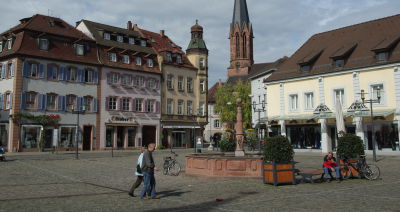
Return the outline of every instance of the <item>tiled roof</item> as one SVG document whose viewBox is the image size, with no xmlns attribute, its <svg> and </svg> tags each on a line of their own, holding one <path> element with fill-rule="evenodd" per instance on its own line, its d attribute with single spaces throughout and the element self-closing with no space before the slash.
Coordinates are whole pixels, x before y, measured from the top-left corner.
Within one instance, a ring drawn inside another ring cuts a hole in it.
<svg viewBox="0 0 400 212">
<path fill-rule="evenodd" d="M 149 54 L 156 54 L 156 52 L 150 47 L 148 47 L 137 45 L 126 43 L 119 42 L 114 40 L 107 40 L 103 38 L 103 32 L 107 32 L 116 34 L 126 36 L 132 37 L 136 39 L 146 40 L 146 42 L 150 42 L 145 37 L 141 36 L 139 32 L 134 30 L 130 30 L 112 26 L 104 24 L 94 22 L 86 20 L 82 20 L 81 23 L 84 23 L 91 33 L 98 44 L 105 46 L 111 47 L 115 47 L 121 49 L 126 49 L 138 52 L 141 52 Z"/>
<path fill-rule="evenodd" d="M 215 84 L 214 83 L 213 87 L 212 87 L 208 90 L 208 94 L 207 97 L 208 103 L 215 103 L 216 101 L 216 95 L 218 88 L 222 85 L 224 84 L 219 82 Z"/>
<path fill-rule="evenodd" d="M 281 66 L 278 71 L 274 72 L 265 82 L 269 82 L 302 77 L 335 72 L 360 68 L 400 62 L 400 45 L 398 44 L 400 36 L 400 15 L 393 16 L 367 22 L 325 32 L 314 35 Z M 383 62 L 377 62 L 376 55 L 376 51 L 386 51 L 390 49 L 391 53 L 387 61 Z M 333 59 L 338 57 L 344 57 L 345 63 L 342 68 L 335 68 Z M 300 72 L 300 66 L 303 63 L 312 63 L 310 72 Z"/>
<path fill-rule="evenodd" d="M 190 62 L 187 57 L 185 53 L 180 46 L 176 45 L 169 37 L 165 35 L 163 37 L 161 34 L 142 29 L 140 29 L 140 31 L 143 35 L 144 36 L 148 38 L 151 43 L 153 47 L 160 55 L 164 56 L 164 52 L 170 52 L 174 54 L 181 54 L 183 63 L 181 64 L 174 62 L 170 63 L 164 60 L 164 63 L 176 66 L 181 66 L 196 69 Z"/>
</svg>

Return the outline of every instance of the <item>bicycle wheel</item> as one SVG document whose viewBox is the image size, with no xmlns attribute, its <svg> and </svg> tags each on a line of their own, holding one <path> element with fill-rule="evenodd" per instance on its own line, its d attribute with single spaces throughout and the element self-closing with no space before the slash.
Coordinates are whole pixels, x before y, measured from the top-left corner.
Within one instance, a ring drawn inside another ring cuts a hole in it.
<svg viewBox="0 0 400 212">
<path fill-rule="evenodd" d="M 380 174 L 380 170 L 378 166 L 374 165 L 366 165 L 363 170 L 364 172 L 364 176 L 369 180 L 375 180 L 379 178 Z"/>
<path fill-rule="evenodd" d="M 352 173 L 351 169 L 350 168 L 347 164 L 344 164 L 340 171 L 343 179 L 349 179 L 351 177 Z"/>
<path fill-rule="evenodd" d="M 169 162 L 170 161 L 164 161 L 163 168 L 163 174 L 166 175 L 168 174 Z"/>
<path fill-rule="evenodd" d="M 171 163 L 169 167 L 168 166 L 168 171 L 169 175 L 174 176 L 178 176 L 181 170 L 181 166 L 178 162 L 174 161 L 176 162 Z"/>
</svg>

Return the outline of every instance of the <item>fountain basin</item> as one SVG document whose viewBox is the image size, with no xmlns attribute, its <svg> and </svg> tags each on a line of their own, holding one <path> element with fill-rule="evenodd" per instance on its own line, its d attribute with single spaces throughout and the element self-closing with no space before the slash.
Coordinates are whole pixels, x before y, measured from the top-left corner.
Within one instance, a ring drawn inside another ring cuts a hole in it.
<svg viewBox="0 0 400 212">
<path fill-rule="evenodd" d="M 186 174 L 191 175 L 203 176 L 212 177 L 243 177 L 258 178 L 262 178 L 262 173 L 263 161 L 261 156 L 256 154 L 246 154 L 242 157 L 235 157 L 234 153 L 209 153 L 205 154 L 193 154 L 186 156 Z"/>
</svg>

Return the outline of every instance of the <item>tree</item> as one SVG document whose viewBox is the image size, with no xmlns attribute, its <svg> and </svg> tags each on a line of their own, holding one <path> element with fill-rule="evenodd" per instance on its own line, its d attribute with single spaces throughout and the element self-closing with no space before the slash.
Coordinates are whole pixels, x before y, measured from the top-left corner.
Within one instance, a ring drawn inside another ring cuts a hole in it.
<svg viewBox="0 0 400 212">
<path fill-rule="evenodd" d="M 242 82 L 240 79 L 236 84 L 232 85 L 233 84 L 225 84 L 219 87 L 216 94 L 216 102 L 215 111 L 220 113 L 220 117 L 222 122 L 232 124 L 236 122 L 237 103 L 236 101 L 237 97 L 242 99 L 243 123 L 246 128 L 251 125 L 252 120 L 251 115 L 251 99 L 249 96 L 251 93 L 251 89 L 250 82 Z M 228 104 L 229 101 L 232 104 Z M 235 95 L 233 95 L 235 91 Z"/>
</svg>

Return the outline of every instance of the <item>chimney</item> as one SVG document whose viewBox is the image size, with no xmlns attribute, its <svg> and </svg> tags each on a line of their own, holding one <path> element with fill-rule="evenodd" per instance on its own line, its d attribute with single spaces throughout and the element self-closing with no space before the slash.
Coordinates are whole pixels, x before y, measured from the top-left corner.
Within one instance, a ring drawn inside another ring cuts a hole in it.
<svg viewBox="0 0 400 212">
<path fill-rule="evenodd" d="M 127 28 L 128 30 L 132 30 L 132 23 L 133 22 L 129 21 L 127 23 Z"/>
<path fill-rule="evenodd" d="M 163 38 L 165 35 L 165 30 L 160 30 L 160 34 Z"/>
<path fill-rule="evenodd" d="M 220 78 L 218 84 L 220 87 L 222 84 L 222 80 Z"/>
</svg>

